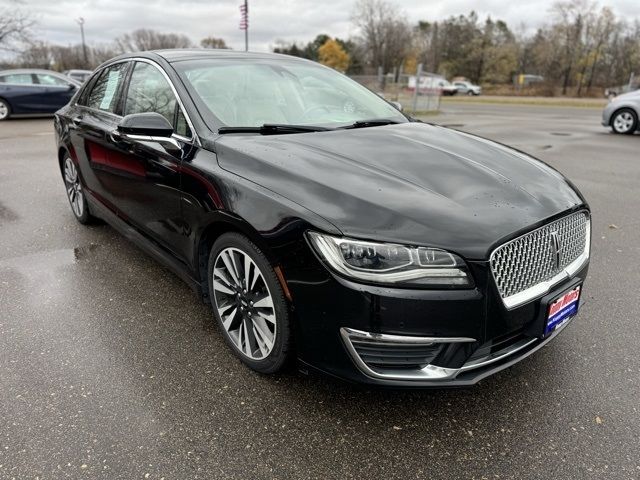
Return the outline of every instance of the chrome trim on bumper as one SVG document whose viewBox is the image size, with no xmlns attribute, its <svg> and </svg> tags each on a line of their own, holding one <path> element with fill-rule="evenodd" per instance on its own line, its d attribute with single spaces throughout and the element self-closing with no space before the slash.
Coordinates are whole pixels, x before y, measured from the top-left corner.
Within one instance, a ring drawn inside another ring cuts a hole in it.
<svg viewBox="0 0 640 480">
<path fill-rule="evenodd" d="M 459 368 L 448 368 L 435 365 L 427 365 L 423 368 L 414 370 L 390 369 L 376 369 L 369 366 L 361 359 L 351 342 L 352 338 L 358 340 L 371 340 L 372 344 L 396 343 L 413 344 L 454 343 L 459 342 L 473 342 L 477 340 L 465 337 L 415 337 L 377 334 L 341 327 L 340 333 L 346 348 L 355 364 L 364 375 L 381 380 L 440 382 L 452 381 L 461 373 L 476 369 L 482 368 L 505 359 L 537 343 L 540 344 L 531 350 L 536 350 L 553 338 L 569 324 L 573 319 L 572 317 L 546 338 L 542 339 L 536 338 L 526 338 L 506 348 L 491 355 L 468 362 Z M 376 341 L 379 337 L 383 342 Z"/>
<path fill-rule="evenodd" d="M 464 343 L 475 342 L 476 339 L 465 337 L 424 337 L 404 336 L 373 333 L 344 327 L 340 329 L 343 337 L 351 338 L 362 341 L 370 341 L 377 344 L 394 344 L 431 345 L 438 343 Z"/>
</svg>

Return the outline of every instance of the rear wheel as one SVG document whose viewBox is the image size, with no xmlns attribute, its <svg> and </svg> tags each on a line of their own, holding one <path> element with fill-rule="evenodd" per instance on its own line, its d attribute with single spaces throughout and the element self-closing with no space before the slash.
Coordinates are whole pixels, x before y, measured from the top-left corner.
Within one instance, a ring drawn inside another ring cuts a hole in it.
<svg viewBox="0 0 640 480">
<path fill-rule="evenodd" d="M 638 124 L 638 116 L 634 110 L 624 108 L 614 113 L 611 122 L 612 131 L 619 134 L 633 134 L 637 130 Z"/>
<path fill-rule="evenodd" d="M 63 165 L 63 175 L 68 199 L 73 213 L 77 220 L 82 224 L 86 224 L 91 222 L 93 218 L 90 213 L 84 192 L 80 176 L 77 167 L 71 158 L 67 156 L 64 160 Z"/>
<path fill-rule="evenodd" d="M 275 373 L 284 367 L 289 357 L 291 338 L 288 310 L 283 290 L 272 266 L 264 254 L 245 236 L 235 233 L 227 233 L 220 236 L 214 244 L 210 254 L 208 269 L 209 291 L 214 313 L 226 342 L 243 362 L 253 369 L 262 373 Z"/>
<path fill-rule="evenodd" d="M 9 105 L 5 100 L 1 99 L 0 100 L 0 121 L 8 119 L 11 113 L 11 110 Z"/>
</svg>

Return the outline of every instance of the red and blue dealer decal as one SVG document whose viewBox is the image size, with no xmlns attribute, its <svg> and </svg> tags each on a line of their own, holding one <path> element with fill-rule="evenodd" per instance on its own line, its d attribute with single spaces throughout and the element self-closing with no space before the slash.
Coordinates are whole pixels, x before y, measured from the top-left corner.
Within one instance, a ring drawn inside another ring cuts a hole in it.
<svg viewBox="0 0 640 480">
<path fill-rule="evenodd" d="M 546 335 L 557 328 L 570 318 L 576 315 L 578 308 L 579 301 L 581 290 L 581 286 L 578 286 L 567 292 L 550 304 L 545 331 L 545 335 Z"/>
</svg>

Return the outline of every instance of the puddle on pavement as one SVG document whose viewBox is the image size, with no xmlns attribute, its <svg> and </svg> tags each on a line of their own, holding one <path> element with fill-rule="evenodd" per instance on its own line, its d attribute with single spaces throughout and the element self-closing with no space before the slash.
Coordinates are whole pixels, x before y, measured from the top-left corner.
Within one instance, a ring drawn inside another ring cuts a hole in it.
<svg viewBox="0 0 640 480">
<path fill-rule="evenodd" d="M 8 269 L 15 270 L 28 277 L 38 276 L 65 266 L 71 265 L 77 262 L 87 258 L 89 254 L 99 248 L 99 244 L 92 243 L 88 245 L 67 249 L 50 250 L 27 255 L 0 260 L 0 270 Z"/>
</svg>

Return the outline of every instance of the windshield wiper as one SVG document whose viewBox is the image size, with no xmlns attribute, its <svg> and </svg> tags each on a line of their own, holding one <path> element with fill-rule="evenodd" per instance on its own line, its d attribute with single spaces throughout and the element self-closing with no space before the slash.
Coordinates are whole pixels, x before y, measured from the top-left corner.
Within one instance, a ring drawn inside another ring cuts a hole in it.
<svg viewBox="0 0 640 480">
<path fill-rule="evenodd" d="M 389 125 L 394 124 L 401 123 L 395 120 L 380 118 L 382 119 L 373 119 L 357 121 L 352 124 L 345 126 L 339 128 L 343 129 L 350 129 L 371 127 Z"/>
<path fill-rule="evenodd" d="M 256 127 L 228 126 L 221 127 L 217 130 L 219 134 L 236 133 L 258 133 L 263 135 L 296 133 L 315 132 L 327 131 L 332 130 L 331 128 L 309 125 L 279 124 L 263 124 L 262 126 Z"/>
</svg>

